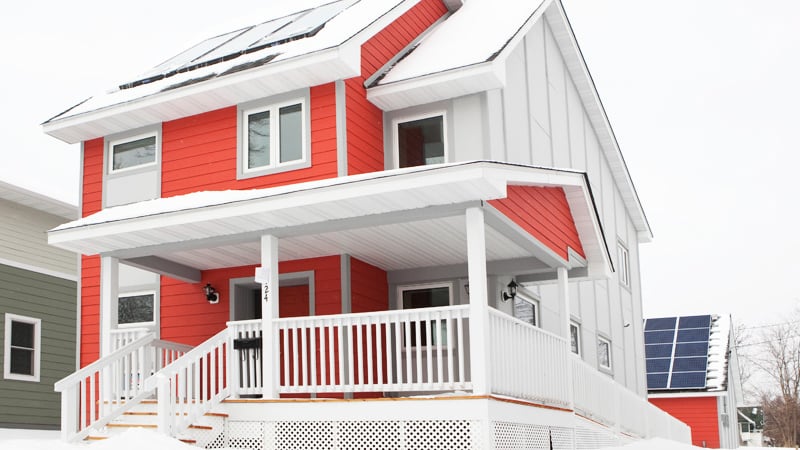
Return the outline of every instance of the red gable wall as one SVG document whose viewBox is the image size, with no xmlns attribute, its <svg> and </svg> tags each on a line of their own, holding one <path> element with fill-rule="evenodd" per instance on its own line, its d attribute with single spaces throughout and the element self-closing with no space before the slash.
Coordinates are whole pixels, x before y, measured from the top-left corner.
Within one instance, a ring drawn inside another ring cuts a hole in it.
<svg viewBox="0 0 800 450">
<path fill-rule="evenodd" d="M 690 397 L 688 398 L 649 398 L 650 402 L 691 427 L 692 444 L 699 447 L 720 448 L 720 441 L 718 423 L 717 397 Z"/>
<path fill-rule="evenodd" d="M 568 247 L 584 257 L 585 256 L 563 188 L 556 188 L 508 185 L 507 195 L 506 199 L 490 200 L 490 204 L 506 216 L 564 259 L 568 259 Z"/>
</svg>

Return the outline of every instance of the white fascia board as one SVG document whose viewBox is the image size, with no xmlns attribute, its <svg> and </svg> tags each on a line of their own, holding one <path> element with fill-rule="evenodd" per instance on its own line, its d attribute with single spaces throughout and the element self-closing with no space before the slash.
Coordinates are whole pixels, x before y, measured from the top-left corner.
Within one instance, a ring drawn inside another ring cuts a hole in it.
<svg viewBox="0 0 800 450">
<path fill-rule="evenodd" d="M 368 89 L 366 98 L 384 111 L 391 111 L 413 106 L 449 99 L 494 89 L 502 88 L 506 82 L 505 66 L 492 61 L 409 79 L 376 86 Z"/>
<path fill-rule="evenodd" d="M 721 397 L 727 395 L 727 391 L 715 391 L 713 392 L 690 392 L 648 393 L 648 398 L 687 398 L 710 397 Z"/>
<path fill-rule="evenodd" d="M 78 209 L 77 205 L 73 205 L 39 193 L 6 182 L 0 181 L 0 199 L 2 199 L 38 210 L 62 218 L 70 220 L 74 220 L 78 218 Z"/>
<path fill-rule="evenodd" d="M 270 63 L 263 66 L 138 98 L 77 115 L 69 116 L 42 124 L 43 132 L 70 144 L 155 123 L 177 119 L 268 96 L 357 76 L 360 72 L 360 46 L 349 43 L 340 46 L 297 57 Z"/>
<path fill-rule="evenodd" d="M 588 264 L 588 277 L 592 279 L 607 279 L 611 277 L 613 269 L 613 263 L 609 253 L 608 244 L 598 216 L 596 207 L 588 189 L 588 183 L 580 187 L 564 187 L 565 194 Z"/>
<path fill-rule="evenodd" d="M 637 235 L 640 242 L 650 242 L 652 238 L 652 232 L 648 221 L 610 123 L 576 39 L 560 1 L 553 1 L 545 11 L 544 15 L 553 32 L 556 41 L 571 77 L 575 84 L 582 102 L 586 110 L 611 169 L 612 175 L 622 194 L 623 200 L 637 230 Z"/>
</svg>

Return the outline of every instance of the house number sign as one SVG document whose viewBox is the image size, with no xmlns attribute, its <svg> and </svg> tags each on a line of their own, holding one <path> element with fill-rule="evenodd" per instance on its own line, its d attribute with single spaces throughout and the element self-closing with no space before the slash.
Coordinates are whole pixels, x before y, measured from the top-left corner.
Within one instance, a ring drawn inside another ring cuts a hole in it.
<svg viewBox="0 0 800 450">
<path fill-rule="evenodd" d="M 269 301 L 270 294 L 269 277 L 269 268 L 265 267 L 257 267 L 255 270 L 255 281 L 263 285 L 263 299 L 265 303 Z"/>
</svg>

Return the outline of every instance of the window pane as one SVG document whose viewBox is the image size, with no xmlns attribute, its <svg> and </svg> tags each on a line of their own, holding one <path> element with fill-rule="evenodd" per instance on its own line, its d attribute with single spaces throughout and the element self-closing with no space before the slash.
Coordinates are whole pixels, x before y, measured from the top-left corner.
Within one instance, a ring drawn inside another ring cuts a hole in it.
<svg viewBox="0 0 800 450">
<path fill-rule="evenodd" d="M 519 319 L 525 322 L 535 326 L 536 324 L 535 309 L 533 304 L 527 301 L 515 297 L 514 302 L 514 316 Z"/>
<path fill-rule="evenodd" d="M 113 156 L 113 169 L 118 170 L 155 162 L 156 154 L 156 136 L 148 137 L 125 143 L 114 145 L 112 150 Z"/>
<path fill-rule="evenodd" d="M 403 309 L 411 309 L 444 306 L 448 306 L 450 298 L 450 288 L 444 287 L 429 288 L 402 290 Z M 405 340 L 405 345 L 416 346 L 423 346 L 428 345 L 428 336 L 431 336 L 430 344 L 435 345 L 447 345 L 447 331 L 446 322 L 440 321 L 437 329 L 437 324 L 434 320 L 428 322 L 422 322 L 420 328 L 420 336 L 417 337 L 416 327 L 412 325 L 409 340 Z"/>
<path fill-rule="evenodd" d="M 298 160 L 302 159 L 302 111 L 301 104 L 297 104 L 280 108 L 279 112 L 280 132 L 279 130 L 280 146 L 280 163 Z"/>
<path fill-rule="evenodd" d="M 610 367 L 610 352 L 609 343 L 605 341 L 601 340 L 598 343 L 598 357 L 600 366 L 605 367 Z"/>
<path fill-rule="evenodd" d="M 34 324 L 16 321 L 11 321 L 11 346 L 16 347 L 20 347 L 28 349 L 34 349 L 34 342 L 35 328 Z"/>
<path fill-rule="evenodd" d="M 579 338 L 578 327 L 574 325 L 570 325 L 570 337 L 571 349 L 574 354 L 579 354 Z"/>
<path fill-rule="evenodd" d="M 400 168 L 440 163 L 444 163 L 443 116 L 427 118 L 398 124 L 398 141 L 399 163 Z"/>
<path fill-rule="evenodd" d="M 247 119 L 248 123 L 248 163 L 247 168 L 255 168 L 270 165 L 270 111 L 264 111 L 248 115 Z"/>
<path fill-rule="evenodd" d="M 34 375 L 33 366 L 34 350 L 15 348 L 10 348 L 10 372 L 15 374 L 30 375 Z"/>
<path fill-rule="evenodd" d="M 140 295 L 123 297 L 119 297 L 118 308 L 118 324 L 125 324 L 145 322 L 154 322 L 153 310 L 154 296 L 153 294 Z"/>
</svg>

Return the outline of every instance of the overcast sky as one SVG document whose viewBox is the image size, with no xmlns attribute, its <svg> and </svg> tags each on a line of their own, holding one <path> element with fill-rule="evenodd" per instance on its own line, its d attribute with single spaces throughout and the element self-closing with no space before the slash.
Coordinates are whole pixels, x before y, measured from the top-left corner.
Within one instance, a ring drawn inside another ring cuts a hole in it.
<svg viewBox="0 0 800 450">
<path fill-rule="evenodd" d="M 796 135 L 800 97 L 800 2 L 789 0 L 563 0 L 568 14 L 655 234 L 654 242 L 642 245 L 642 279 L 645 316 L 727 313 L 751 325 L 781 321 L 800 301 L 796 280 L 800 277 L 797 176 L 800 156 Z M 142 0 L 132 3 L 75 0 L 70 2 L 47 0 L 40 2 L 16 2 L 0 16 L 0 91 L 3 139 L 0 178 L 70 202 L 77 202 L 78 149 L 42 134 L 40 123 L 78 102 L 146 70 L 203 39 L 253 23 L 280 12 L 284 14 L 314 1 L 184 1 Z"/>
</svg>

